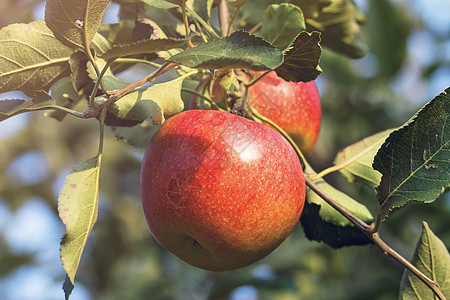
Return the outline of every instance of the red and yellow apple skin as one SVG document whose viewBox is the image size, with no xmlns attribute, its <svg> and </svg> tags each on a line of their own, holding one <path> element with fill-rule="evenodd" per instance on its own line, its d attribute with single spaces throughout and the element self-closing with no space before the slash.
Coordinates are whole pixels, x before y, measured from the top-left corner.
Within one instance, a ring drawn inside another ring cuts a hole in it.
<svg viewBox="0 0 450 300">
<path fill-rule="evenodd" d="M 270 72 L 255 84 L 248 89 L 248 100 L 250 105 L 263 115 L 273 121 L 289 134 L 300 148 L 302 152 L 305 156 L 309 155 L 312 151 L 317 141 L 319 135 L 321 120 L 321 110 L 320 97 L 314 81 L 297 83 L 293 82 L 289 82 L 277 76 L 276 72 Z"/>
<path fill-rule="evenodd" d="M 166 249 L 193 266 L 212 271 L 224 271 L 244 267 L 264 257 L 274 250 L 290 233 L 298 221 L 304 206 L 305 194 L 305 182 L 300 162 L 293 148 L 279 133 L 264 125 L 227 112 L 216 111 L 190 110 L 178 114 L 168 119 L 155 134 L 150 143 L 145 154 L 141 170 L 141 194 L 144 213 L 151 232 L 159 243 Z"/>
</svg>

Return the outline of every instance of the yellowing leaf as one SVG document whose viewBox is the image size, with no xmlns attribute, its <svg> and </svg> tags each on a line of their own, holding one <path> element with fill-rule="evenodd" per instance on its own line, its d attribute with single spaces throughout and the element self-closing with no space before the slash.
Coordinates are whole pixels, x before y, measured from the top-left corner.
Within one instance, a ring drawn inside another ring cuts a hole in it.
<svg viewBox="0 0 450 300">
<path fill-rule="evenodd" d="M 67 46 L 74 49 L 85 51 L 89 46 L 97 31 L 103 16 L 104 11 L 110 0 L 47 0 L 45 10 L 45 20 L 47 25 L 52 31 L 58 40 Z"/>
<path fill-rule="evenodd" d="M 63 237 L 61 243 L 61 259 L 64 269 L 73 285 L 75 276 L 85 244 L 86 244 L 88 236 L 92 229 L 97 219 L 98 205 L 98 186 L 101 157 L 100 155 L 78 164 L 66 178 L 65 182 L 58 199 L 58 209 L 59 215 L 66 227 L 66 233 Z"/>
<path fill-rule="evenodd" d="M 62 44 L 55 38 L 43 20 L 39 20 L 26 24 L 13 24 L 0 29 L 0 92 L 4 92 L 16 90 L 20 90 L 31 96 L 32 96 L 37 89 L 48 90 L 57 80 L 69 74 L 69 66 L 68 62 L 73 51 Z"/>
<path fill-rule="evenodd" d="M 173 4 L 180 5 L 178 6 L 184 5 L 187 0 L 164 0 Z"/>
<path fill-rule="evenodd" d="M 338 153 L 334 162 L 337 165 L 344 164 L 347 162 L 352 160 L 352 162 L 339 171 L 351 182 L 361 182 L 370 186 L 374 187 L 378 185 L 381 179 L 381 173 L 373 169 L 372 166 L 373 160 L 378 150 L 384 142 L 393 129 L 389 129 L 370 136 L 347 147 Z"/>
<path fill-rule="evenodd" d="M 112 114 L 121 119 L 128 120 L 141 121 L 150 118 L 155 126 L 165 121 L 165 116 L 169 116 L 181 112 L 184 108 L 184 103 L 181 97 L 181 89 L 183 80 L 193 73 L 189 73 L 170 81 L 153 85 L 151 86 L 143 86 L 132 91 L 113 104 L 109 109 Z M 96 103 L 101 103 L 109 99 L 105 96 L 101 96 L 96 98 Z"/>
</svg>

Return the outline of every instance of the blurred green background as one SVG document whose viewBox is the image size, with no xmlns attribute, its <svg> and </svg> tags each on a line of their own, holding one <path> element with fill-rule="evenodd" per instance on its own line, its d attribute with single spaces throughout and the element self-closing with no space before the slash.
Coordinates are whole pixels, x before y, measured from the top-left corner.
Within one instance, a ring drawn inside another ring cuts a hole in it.
<svg viewBox="0 0 450 300">
<path fill-rule="evenodd" d="M 375 299 L 396 299 L 403 270 L 399 264 L 386 257 L 375 246 L 349 247 L 335 250 L 323 244 L 306 240 L 300 224 L 278 249 L 260 262 L 237 271 L 218 273 L 206 272 L 190 266 L 164 251 L 151 236 L 141 210 L 139 191 L 139 175 L 142 152 L 116 140 L 108 130 L 106 139 L 103 164 L 101 172 L 99 217 L 84 252 L 71 299 L 227 299 L 234 300 L 267 299 Z M 322 75 L 316 80 L 322 98 L 323 120 L 319 141 L 310 159 L 315 169 L 320 170 L 330 165 L 339 150 L 371 134 L 403 124 L 428 101 L 450 85 L 450 0 L 358 0 L 357 4 L 366 17 L 366 23 L 363 27 L 363 38 L 371 50 L 363 59 L 353 60 L 325 48 L 321 59 Z M 39 113 L 16 116 L 0 124 L 0 299 L 63 299 L 61 286 L 65 276 L 59 260 L 59 243 L 65 228 L 56 214 L 56 199 L 65 177 L 74 165 L 96 154 L 98 141 L 97 122 L 67 117 L 62 124 Z M 420 234 L 422 220 L 426 221 L 446 245 L 450 245 L 450 200 L 446 195 L 432 204 L 411 206 L 393 215 L 381 228 L 381 236 L 395 249 L 407 258 L 411 257 Z M 0 27 L 17 22 L 26 22 L 43 17 L 45 3 L 34 0 L 12 1 L 0 0 Z M 367 205 L 374 214 L 378 204 L 373 190 L 359 184 L 349 184 L 340 174 L 331 174 L 325 179 Z M 117 21 L 118 4 L 111 3 L 104 18 L 108 23 Z M 4 99 L 24 97 L 16 92 L 0 95 Z M 147 69 L 135 69 L 133 76 L 146 75 Z"/>
</svg>

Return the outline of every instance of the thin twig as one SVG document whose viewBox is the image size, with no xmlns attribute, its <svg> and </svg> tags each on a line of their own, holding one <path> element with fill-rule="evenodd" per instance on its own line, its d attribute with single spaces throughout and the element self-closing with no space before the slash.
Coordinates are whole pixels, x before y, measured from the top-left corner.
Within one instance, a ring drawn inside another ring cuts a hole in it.
<svg viewBox="0 0 450 300">
<path fill-rule="evenodd" d="M 310 178 L 314 181 L 327 175 L 331 173 L 342 169 L 346 167 L 367 153 L 373 149 L 373 148 L 378 144 L 374 143 L 363 151 L 346 161 L 342 163 L 328 168 L 320 172 L 316 175 Z"/>
<path fill-rule="evenodd" d="M 148 60 L 132 58 L 118 58 L 116 59 L 115 59 L 114 63 L 128 63 L 132 64 L 136 63 L 140 63 L 149 65 L 155 68 L 160 68 L 162 64 L 158 64 L 154 62 Z"/>
<path fill-rule="evenodd" d="M 227 31 L 227 35 L 230 35 L 232 33 L 233 27 L 233 23 L 241 7 L 242 6 L 238 6 L 234 12 L 229 23 Z"/>
<path fill-rule="evenodd" d="M 127 86 L 119 90 L 114 92 L 109 98 L 108 100 L 98 106 L 101 108 L 110 105 L 117 101 L 126 94 L 130 92 L 136 88 L 146 83 L 147 82 L 151 82 L 158 76 L 168 71 L 174 67 L 178 64 L 166 62 L 159 68 L 150 74 Z"/>
<path fill-rule="evenodd" d="M 319 188 L 307 174 L 305 174 L 305 184 L 326 202 L 334 208 L 345 217 L 357 228 L 376 244 L 384 254 L 391 257 L 400 263 L 426 284 L 439 298 L 441 300 L 446 300 L 440 289 L 438 284 L 434 281 L 430 279 L 407 260 L 389 246 L 380 238 L 377 232 L 374 232 L 374 227 L 367 224 L 348 211 Z M 307 162 L 298 147 L 288 134 L 272 121 L 259 114 L 256 110 L 252 109 L 253 114 L 262 120 L 268 123 L 283 135 L 291 144 L 299 157 L 307 167 L 312 169 Z"/>
<path fill-rule="evenodd" d="M 193 10 L 192 10 L 187 6 L 186 5 L 186 9 L 188 13 L 192 16 L 192 18 L 201 24 L 208 34 L 210 38 L 216 39 L 220 38 L 220 36 L 215 28 L 210 25 L 209 22 L 207 22 L 203 19 Z M 203 37 L 203 33 L 201 32 L 200 33 Z M 204 39 L 205 42 L 208 40 Z"/>
<path fill-rule="evenodd" d="M 107 70 L 114 61 L 112 60 L 110 61 L 108 61 L 102 70 L 97 76 L 97 79 L 93 89 L 90 96 L 89 101 L 89 107 L 94 108 L 94 100 L 97 94 L 97 92 L 101 83 L 102 83 L 102 79 Z M 103 91 L 106 93 L 106 90 Z"/>
<path fill-rule="evenodd" d="M 249 33 L 252 34 L 254 33 L 262 27 L 262 22 L 259 22 L 259 23 L 254 26 L 254 27 L 249 30 Z"/>
<path fill-rule="evenodd" d="M 346 218 L 360 230 L 366 235 L 370 238 L 372 227 L 361 220 L 355 216 L 343 207 L 332 198 L 330 197 L 315 184 L 308 175 L 305 174 L 305 181 L 306 185 L 318 195 L 326 202 L 335 209 Z"/>
<path fill-rule="evenodd" d="M 421 280 L 436 294 L 440 300 L 446 300 L 445 296 L 442 293 L 438 284 L 434 281 L 430 279 L 425 275 L 418 269 L 407 260 L 394 250 L 387 245 L 379 236 L 377 233 L 375 233 L 369 236 L 380 249 L 384 254 L 391 257 L 400 263 Z"/>
</svg>

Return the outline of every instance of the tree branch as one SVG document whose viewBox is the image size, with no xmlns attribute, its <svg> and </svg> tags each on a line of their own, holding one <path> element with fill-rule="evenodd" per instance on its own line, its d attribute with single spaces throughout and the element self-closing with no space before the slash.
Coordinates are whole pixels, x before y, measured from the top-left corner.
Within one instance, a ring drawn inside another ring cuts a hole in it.
<svg viewBox="0 0 450 300">
<path fill-rule="evenodd" d="M 442 293 L 438 284 L 434 281 L 430 279 L 418 269 L 407 260 L 394 250 L 387 245 L 379 236 L 377 232 L 369 236 L 385 255 L 390 256 L 401 264 L 411 272 L 425 283 L 429 288 L 433 290 L 433 291 L 440 300 L 446 300 L 446 297 Z"/>
<path fill-rule="evenodd" d="M 309 175 L 305 174 L 305 181 L 306 185 L 330 205 L 340 213 L 377 245 L 384 254 L 393 258 L 400 263 L 426 284 L 438 296 L 440 300 L 446 300 L 445 296 L 441 292 L 438 284 L 434 281 L 430 279 L 407 260 L 385 243 L 379 236 L 377 232 L 374 232 L 374 227 L 367 224 L 352 214 L 324 192 L 313 182 Z M 260 119 L 270 124 L 285 137 L 293 147 L 300 159 L 308 168 L 312 169 L 307 162 L 298 147 L 288 134 L 275 123 L 272 121 L 259 114 L 256 110 L 252 109 L 252 112 Z"/>
</svg>

